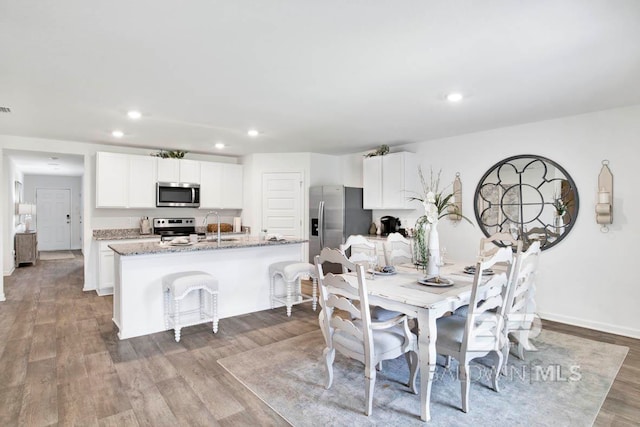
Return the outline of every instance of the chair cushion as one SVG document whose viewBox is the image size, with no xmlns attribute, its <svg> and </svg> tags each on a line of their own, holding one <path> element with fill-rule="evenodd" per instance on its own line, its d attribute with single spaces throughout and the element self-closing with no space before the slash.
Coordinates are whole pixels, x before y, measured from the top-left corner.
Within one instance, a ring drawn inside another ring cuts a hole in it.
<svg viewBox="0 0 640 427">
<path fill-rule="evenodd" d="M 212 293 L 218 293 L 218 282 L 214 277 L 207 273 L 200 271 L 187 271 L 170 274 L 163 277 L 162 281 L 165 292 L 170 289 L 173 295 L 174 299 L 181 299 L 192 290 L 201 289 L 205 289 Z"/>
<path fill-rule="evenodd" d="M 402 314 L 402 313 L 395 311 L 388 310 L 379 306 L 370 306 L 370 311 L 371 319 L 377 321 L 385 321 L 393 318 Z"/>
<path fill-rule="evenodd" d="M 315 268 L 312 264 L 296 261 L 284 261 L 280 262 L 274 263 L 269 266 L 269 276 L 272 277 L 277 274 L 282 275 L 285 281 L 290 282 L 297 280 L 299 276 L 304 275 L 315 277 Z"/>
<path fill-rule="evenodd" d="M 460 351 L 462 346 L 462 342 L 464 338 L 467 317 L 453 315 L 437 319 L 437 334 L 436 347 L 442 347 L 456 351 Z M 474 348 L 469 348 L 468 351 L 484 351 L 494 349 L 497 337 L 491 336 L 482 337 L 476 336 L 473 345 L 469 344 Z M 488 311 L 484 315 L 490 314 Z"/>
<path fill-rule="evenodd" d="M 465 305 L 460 307 L 453 312 L 453 315 L 463 317 L 467 318 L 469 307 L 468 305 Z"/>
<path fill-rule="evenodd" d="M 386 353 L 396 348 L 401 347 L 404 343 L 404 334 L 401 326 L 395 326 L 391 328 L 383 330 L 374 330 L 373 333 L 374 349 L 377 354 Z M 338 348 L 342 347 L 359 354 L 364 354 L 364 346 L 362 342 L 351 335 L 337 331 L 333 336 L 334 345 Z"/>
</svg>

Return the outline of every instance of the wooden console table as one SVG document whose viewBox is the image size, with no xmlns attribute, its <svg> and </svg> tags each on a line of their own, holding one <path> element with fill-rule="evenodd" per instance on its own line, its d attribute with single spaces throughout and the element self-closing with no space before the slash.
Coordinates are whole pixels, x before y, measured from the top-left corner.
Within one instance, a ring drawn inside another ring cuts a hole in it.
<svg viewBox="0 0 640 427">
<path fill-rule="evenodd" d="M 37 238 L 37 232 L 22 232 L 15 234 L 15 266 L 18 267 L 22 263 L 31 263 L 35 265 L 38 257 Z"/>
</svg>

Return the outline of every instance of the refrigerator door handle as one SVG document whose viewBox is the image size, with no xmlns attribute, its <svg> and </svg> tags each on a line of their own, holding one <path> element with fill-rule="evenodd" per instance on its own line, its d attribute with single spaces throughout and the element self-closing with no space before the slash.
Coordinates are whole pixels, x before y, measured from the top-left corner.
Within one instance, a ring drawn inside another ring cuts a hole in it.
<svg viewBox="0 0 640 427">
<path fill-rule="evenodd" d="M 320 201 L 319 203 L 318 210 L 318 232 L 320 243 L 320 249 L 322 250 L 324 247 L 324 201 Z"/>
</svg>

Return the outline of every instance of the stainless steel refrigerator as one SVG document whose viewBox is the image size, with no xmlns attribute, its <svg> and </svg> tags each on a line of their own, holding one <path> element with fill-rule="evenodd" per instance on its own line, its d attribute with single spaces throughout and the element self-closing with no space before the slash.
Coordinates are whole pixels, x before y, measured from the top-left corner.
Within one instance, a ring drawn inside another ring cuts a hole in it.
<svg viewBox="0 0 640 427">
<path fill-rule="evenodd" d="M 359 188 L 339 186 L 312 186 L 310 190 L 309 200 L 310 204 L 309 216 L 311 223 L 309 242 L 309 260 L 312 264 L 315 256 L 320 254 L 321 249 L 325 247 L 338 248 L 346 239 L 350 235 L 356 234 L 367 235 L 372 221 L 372 211 L 363 209 L 363 189 Z"/>
</svg>

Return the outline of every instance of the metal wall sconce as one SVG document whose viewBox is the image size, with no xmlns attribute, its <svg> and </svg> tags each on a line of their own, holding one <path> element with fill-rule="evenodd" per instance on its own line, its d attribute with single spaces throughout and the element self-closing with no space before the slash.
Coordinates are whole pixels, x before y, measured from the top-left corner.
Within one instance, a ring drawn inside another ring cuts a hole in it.
<svg viewBox="0 0 640 427">
<path fill-rule="evenodd" d="M 449 219 L 456 221 L 460 221 L 462 218 L 462 199 L 460 174 L 458 171 L 455 178 L 453 182 L 453 201 L 449 207 Z"/>
<path fill-rule="evenodd" d="M 613 218 L 613 176 L 608 166 L 610 161 L 604 159 L 602 162 L 602 168 L 598 177 L 598 201 L 595 208 L 596 216 L 596 222 L 601 225 L 601 231 L 605 233 L 609 231 L 608 224 L 612 224 Z"/>
</svg>

